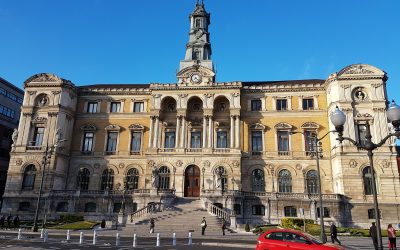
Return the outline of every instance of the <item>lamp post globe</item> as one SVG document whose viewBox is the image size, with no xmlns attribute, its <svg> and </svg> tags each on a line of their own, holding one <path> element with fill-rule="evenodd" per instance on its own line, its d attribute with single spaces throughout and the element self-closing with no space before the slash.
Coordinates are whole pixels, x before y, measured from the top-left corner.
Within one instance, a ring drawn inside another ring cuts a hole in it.
<svg viewBox="0 0 400 250">
<path fill-rule="evenodd" d="M 392 122 L 395 127 L 398 127 L 400 122 L 400 106 L 397 105 L 393 99 L 388 109 L 387 110 L 387 117 L 390 122 Z"/>
<path fill-rule="evenodd" d="M 336 105 L 336 107 L 335 111 L 331 114 L 330 118 L 332 123 L 335 127 L 341 127 L 345 124 L 346 120 L 346 116 Z"/>
</svg>

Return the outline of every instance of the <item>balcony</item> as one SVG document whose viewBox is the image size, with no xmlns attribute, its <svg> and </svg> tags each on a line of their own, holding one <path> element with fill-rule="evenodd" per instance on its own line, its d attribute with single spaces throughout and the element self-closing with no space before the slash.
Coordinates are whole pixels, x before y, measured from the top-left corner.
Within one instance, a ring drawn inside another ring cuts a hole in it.
<svg viewBox="0 0 400 250">
<path fill-rule="evenodd" d="M 42 150 L 42 145 L 38 145 L 37 146 L 36 141 L 29 141 L 27 147 L 26 145 L 26 150 Z"/>
</svg>

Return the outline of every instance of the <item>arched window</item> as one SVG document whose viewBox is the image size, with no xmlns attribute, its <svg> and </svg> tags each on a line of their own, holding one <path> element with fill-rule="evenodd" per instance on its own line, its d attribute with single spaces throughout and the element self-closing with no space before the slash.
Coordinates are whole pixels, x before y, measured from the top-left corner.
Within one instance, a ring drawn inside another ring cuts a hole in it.
<svg viewBox="0 0 400 250">
<path fill-rule="evenodd" d="M 139 172 L 136 168 L 132 168 L 127 172 L 126 179 L 126 184 L 125 189 L 130 190 L 138 189 L 139 173 Z"/>
<path fill-rule="evenodd" d="M 307 172 L 306 179 L 307 192 L 310 194 L 318 194 L 319 192 L 318 178 L 317 171 L 313 170 L 311 170 Z"/>
<path fill-rule="evenodd" d="M 36 167 L 33 165 L 28 165 L 25 169 L 23 178 L 22 187 L 23 190 L 30 190 L 34 188 L 34 184 L 36 175 Z"/>
<path fill-rule="evenodd" d="M 366 195 L 371 195 L 373 194 L 373 190 L 372 183 L 373 185 L 372 178 L 372 174 L 370 166 L 363 168 L 363 175 L 364 193 Z"/>
<path fill-rule="evenodd" d="M 220 188 L 223 187 L 225 191 L 227 188 L 227 184 L 228 176 L 226 171 L 224 167 L 222 166 L 220 166 L 216 168 L 214 172 L 215 178 L 214 176 L 215 180 L 214 183 L 216 188 Z"/>
<path fill-rule="evenodd" d="M 86 168 L 82 168 L 79 170 L 78 177 L 78 188 L 81 190 L 88 190 L 90 177 L 90 171 Z"/>
<path fill-rule="evenodd" d="M 278 176 L 279 192 L 286 193 L 291 193 L 292 191 L 292 179 L 290 171 L 286 170 L 288 169 L 284 169 L 280 171 Z"/>
<path fill-rule="evenodd" d="M 85 212 L 96 212 L 96 203 L 92 202 L 88 202 L 90 203 L 86 203 L 85 206 Z"/>
<path fill-rule="evenodd" d="M 168 167 L 164 166 L 159 169 L 159 189 L 169 189 L 170 187 L 170 171 Z"/>
<path fill-rule="evenodd" d="M 113 189 L 114 175 L 114 171 L 111 169 L 105 169 L 102 174 L 101 181 L 101 190 L 111 190 Z"/>
<path fill-rule="evenodd" d="M 265 186 L 264 171 L 260 169 L 255 169 L 252 173 L 252 189 L 254 192 L 261 191 L 259 192 L 265 191 Z"/>
</svg>

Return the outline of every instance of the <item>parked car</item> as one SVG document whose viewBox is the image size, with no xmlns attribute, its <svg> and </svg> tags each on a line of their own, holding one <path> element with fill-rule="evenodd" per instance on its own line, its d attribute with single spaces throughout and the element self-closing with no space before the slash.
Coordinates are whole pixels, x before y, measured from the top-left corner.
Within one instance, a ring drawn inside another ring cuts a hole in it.
<svg viewBox="0 0 400 250">
<path fill-rule="evenodd" d="M 343 250 L 346 249 L 342 246 L 329 243 L 324 244 L 318 239 L 306 233 L 299 231 L 287 229 L 271 229 L 262 234 L 259 238 L 256 246 L 256 250 L 281 250 L 285 249 L 296 250 Z"/>
</svg>

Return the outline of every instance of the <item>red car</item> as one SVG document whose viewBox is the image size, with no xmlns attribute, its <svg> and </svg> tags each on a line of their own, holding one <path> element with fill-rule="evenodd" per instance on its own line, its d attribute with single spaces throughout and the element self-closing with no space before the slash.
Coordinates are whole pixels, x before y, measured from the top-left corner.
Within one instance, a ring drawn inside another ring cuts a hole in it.
<svg viewBox="0 0 400 250">
<path fill-rule="evenodd" d="M 272 229 L 274 230 L 269 230 L 262 234 L 259 238 L 256 246 L 256 250 L 281 250 L 285 249 L 296 250 L 329 250 L 346 249 L 342 246 L 329 243 L 322 244 L 322 242 L 310 235 L 299 231 L 287 229 Z"/>
</svg>

